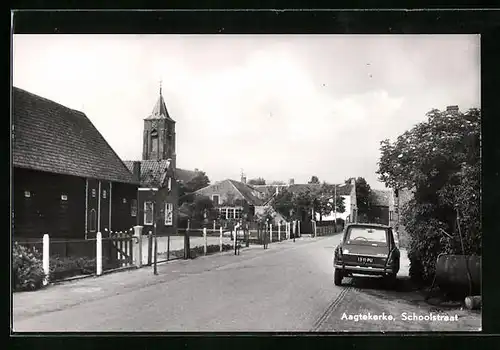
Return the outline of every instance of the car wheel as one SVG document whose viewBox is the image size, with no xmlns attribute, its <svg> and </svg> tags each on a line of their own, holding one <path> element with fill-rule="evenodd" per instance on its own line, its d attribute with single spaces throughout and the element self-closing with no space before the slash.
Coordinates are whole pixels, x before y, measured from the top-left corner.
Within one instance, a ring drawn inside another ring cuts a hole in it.
<svg viewBox="0 0 500 350">
<path fill-rule="evenodd" d="M 342 284 L 343 274 L 341 270 L 337 269 L 335 269 L 334 272 L 334 283 L 336 286 L 340 286 Z"/>
<path fill-rule="evenodd" d="M 392 275 L 385 276 L 384 279 L 386 286 L 390 289 L 395 289 L 396 287 L 397 282 L 397 278 L 396 274 L 390 274 Z"/>
</svg>

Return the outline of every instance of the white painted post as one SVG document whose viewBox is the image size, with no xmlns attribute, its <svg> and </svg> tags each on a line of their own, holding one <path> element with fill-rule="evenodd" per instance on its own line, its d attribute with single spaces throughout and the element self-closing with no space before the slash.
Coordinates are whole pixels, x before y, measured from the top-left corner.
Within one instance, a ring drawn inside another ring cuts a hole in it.
<svg viewBox="0 0 500 350">
<path fill-rule="evenodd" d="M 219 242 L 220 246 L 220 252 L 224 251 L 223 250 L 223 239 L 222 241 L 223 235 L 223 229 L 221 225 L 220 230 Z"/>
<path fill-rule="evenodd" d="M 50 261 L 49 256 L 49 235 L 44 233 L 43 238 L 43 270 L 45 275 L 43 283 L 43 285 L 47 285 L 48 283 L 50 270 L 50 266 L 49 261 Z"/>
<path fill-rule="evenodd" d="M 134 237 L 136 237 L 133 242 L 133 257 L 135 266 L 139 268 L 142 267 L 142 231 L 143 227 L 141 226 L 134 226 Z"/>
<path fill-rule="evenodd" d="M 281 231 L 280 233 L 281 229 L 281 225 L 282 224 L 278 223 L 278 242 L 282 241 L 281 240 L 281 236 L 280 238 Z"/>
<path fill-rule="evenodd" d="M 204 245 L 204 255 L 208 254 L 207 253 L 207 229 L 205 226 L 203 229 Z"/>
<path fill-rule="evenodd" d="M 301 223 L 300 225 L 301 221 L 298 221 L 298 237 L 300 237 L 301 232 L 301 228 L 300 230 L 301 227 Z"/>
<path fill-rule="evenodd" d="M 102 236 L 101 232 L 97 232 L 96 237 L 96 273 L 99 277 L 102 273 Z"/>
<path fill-rule="evenodd" d="M 270 222 L 269 229 L 270 239 L 270 243 L 272 243 L 272 225 Z"/>
<path fill-rule="evenodd" d="M 216 222 L 214 219 L 213 224 L 213 229 L 215 233 L 216 230 Z"/>
</svg>

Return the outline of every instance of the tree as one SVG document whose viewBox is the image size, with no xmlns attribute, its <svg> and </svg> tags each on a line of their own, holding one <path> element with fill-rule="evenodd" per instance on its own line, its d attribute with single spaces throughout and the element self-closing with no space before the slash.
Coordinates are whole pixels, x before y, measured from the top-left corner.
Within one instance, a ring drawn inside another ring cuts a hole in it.
<svg viewBox="0 0 500 350">
<path fill-rule="evenodd" d="M 192 221 L 197 222 L 203 222 L 205 218 L 205 214 L 207 220 L 215 220 L 217 217 L 217 213 L 214 207 L 213 202 L 209 197 L 200 195 L 195 195 L 193 202 L 189 204 L 189 217 Z"/>
<path fill-rule="evenodd" d="M 248 182 L 249 185 L 266 185 L 266 183 L 265 179 L 264 179 L 260 177 L 255 179 L 250 179 Z"/>
<path fill-rule="evenodd" d="M 275 180 L 277 181 L 274 181 L 270 182 L 270 185 L 283 185 L 287 184 L 283 181 Z"/>
<path fill-rule="evenodd" d="M 312 184 L 320 184 L 319 178 L 318 177 L 313 175 L 311 178 L 311 180 L 307 183 Z"/>
<path fill-rule="evenodd" d="M 209 185 L 210 181 L 208 177 L 205 172 L 201 171 L 199 171 L 196 176 L 189 181 L 187 182 L 186 187 L 188 188 L 189 192 L 194 192 Z"/>
<path fill-rule="evenodd" d="M 196 197 L 194 192 L 209 185 L 210 181 L 207 175 L 203 171 L 199 171 L 195 177 L 194 177 L 186 183 L 178 182 L 179 188 L 179 206 L 185 203 L 192 203 Z"/>
<path fill-rule="evenodd" d="M 388 139 L 381 142 L 381 155 L 378 172 L 379 178 L 389 187 L 399 189 L 413 189 L 414 197 L 401 211 L 403 224 L 410 237 L 408 252 L 410 260 L 410 275 L 423 282 L 430 282 L 434 275 L 436 258 L 439 253 L 462 254 L 462 235 L 465 254 L 481 254 L 480 184 L 480 109 L 470 109 L 466 113 L 442 111 L 434 109 L 427 113 L 427 121 L 418 124 L 398 137 L 392 144 Z"/>
<path fill-rule="evenodd" d="M 356 201 L 359 215 L 366 215 L 366 216 L 370 222 L 372 218 L 371 210 L 373 201 L 373 194 L 370 186 L 367 182 L 363 177 L 359 177 L 355 179 L 356 189 Z"/>
</svg>

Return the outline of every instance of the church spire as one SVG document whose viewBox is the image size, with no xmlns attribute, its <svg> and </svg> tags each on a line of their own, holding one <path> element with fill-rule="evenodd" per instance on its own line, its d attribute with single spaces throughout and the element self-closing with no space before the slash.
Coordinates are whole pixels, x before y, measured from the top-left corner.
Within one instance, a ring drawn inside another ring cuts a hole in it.
<svg viewBox="0 0 500 350">
<path fill-rule="evenodd" d="M 160 85 L 159 94 L 161 98 L 162 96 L 162 81 L 161 79 L 159 83 Z"/>
</svg>

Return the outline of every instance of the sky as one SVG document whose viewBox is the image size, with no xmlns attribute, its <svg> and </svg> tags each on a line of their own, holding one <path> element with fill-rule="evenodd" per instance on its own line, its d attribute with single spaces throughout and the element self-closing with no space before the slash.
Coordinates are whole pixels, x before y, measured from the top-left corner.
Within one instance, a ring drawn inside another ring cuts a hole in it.
<svg viewBox="0 0 500 350">
<path fill-rule="evenodd" d="M 338 184 L 351 177 L 364 177 L 372 188 L 384 189 L 376 174 L 380 141 L 395 138 L 426 118 L 424 114 L 433 108 L 444 109 L 449 105 L 459 105 L 461 110 L 480 106 L 480 38 L 476 35 L 147 35 L 13 35 L 13 85 L 85 113 L 120 157 L 124 160 L 140 160 L 142 156 L 143 119 L 149 116 L 158 97 L 160 82 L 169 114 L 176 121 L 177 167 L 204 170 L 212 182 L 228 178 L 239 180 L 242 170 L 248 179 L 262 177 L 268 182 L 294 179 L 296 183 L 305 183 L 314 175 L 322 181 Z"/>
</svg>

